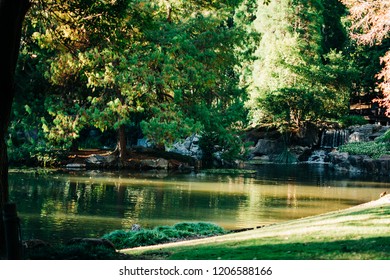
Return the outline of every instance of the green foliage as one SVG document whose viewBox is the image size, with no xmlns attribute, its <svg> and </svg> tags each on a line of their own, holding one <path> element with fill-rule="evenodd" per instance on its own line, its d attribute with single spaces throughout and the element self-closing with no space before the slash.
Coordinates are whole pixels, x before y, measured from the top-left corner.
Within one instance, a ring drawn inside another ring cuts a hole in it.
<svg viewBox="0 0 390 280">
<path fill-rule="evenodd" d="M 348 49 L 350 54 L 350 58 L 356 66 L 358 70 L 358 76 L 355 81 L 353 91 L 351 98 L 351 104 L 361 103 L 364 104 L 370 104 L 373 99 L 382 97 L 378 87 L 377 73 L 381 71 L 383 65 L 381 59 L 389 49 L 390 45 L 390 39 L 383 41 L 381 45 L 372 45 L 368 46 L 356 45 L 356 43 L 350 42 Z"/>
<path fill-rule="evenodd" d="M 179 223 L 174 225 L 173 228 L 185 234 L 193 235 L 208 236 L 209 236 L 227 233 L 221 227 L 215 224 L 202 222 L 195 223 L 183 222 L 184 223 Z"/>
<path fill-rule="evenodd" d="M 41 2 L 34 6 L 27 21 L 25 38 L 27 54 L 41 65 L 34 70 L 44 78 L 47 87 L 41 99 L 40 118 L 45 142 L 60 148 L 69 148 L 79 139 L 83 128 L 93 126 L 103 131 L 139 125 L 142 120 L 145 134 L 161 146 L 201 130 L 205 133 L 219 133 L 224 130 L 226 135 L 233 131 L 232 126 L 243 119 L 240 114 L 230 114 L 235 108 L 236 100 L 242 98 L 243 91 L 238 92 L 238 77 L 236 67 L 241 63 L 235 51 L 238 46 L 244 46 L 242 29 L 234 24 L 232 14 L 240 1 L 147 1 L 135 1 L 131 0 L 110 2 L 78 1 L 60 1 L 48 2 L 45 7 Z M 204 109 L 215 116 L 226 114 L 225 120 L 211 126 L 202 114 L 192 114 L 200 103 L 205 103 Z M 228 147 L 234 141 L 228 141 L 224 146 Z"/>
<path fill-rule="evenodd" d="M 376 138 L 375 141 L 361 142 L 354 142 L 343 145 L 338 148 L 340 152 L 346 152 L 353 155 L 367 155 L 373 158 L 379 158 L 384 155 L 390 154 L 390 130 L 387 130 L 384 134 Z"/>
<path fill-rule="evenodd" d="M 353 155 L 367 155 L 373 158 L 378 158 L 386 154 L 390 154 L 390 147 L 389 143 L 378 141 L 379 142 L 374 141 L 371 141 L 367 142 L 359 142 L 349 143 L 341 146 L 337 149 L 341 152 L 346 152 Z"/>
<path fill-rule="evenodd" d="M 146 246 L 153 245 L 166 242 L 170 239 L 163 233 L 159 231 L 155 230 L 141 230 L 135 232 L 130 236 L 128 236 L 125 243 L 127 248 L 142 246 Z"/>
<path fill-rule="evenodd" d="M 375 142 L 380 143 L 384 143 L 389 144 L 390 142 L 390 130 L 387 130 L 384 134 L 380 136 L 375 139 Z"/>
<path fill-rule="evenodd" d="M 130 231 L 118 230 L 107 234 L 102 237 L 111 241 L 117 249 L 129 248 L 143 246 L 153 245 L 190 237 L 203 237 L 223 234 L 227 232 L 217 225 L 210 223 L 201 222 L 197 223 L 189 223 L 185 222 L 183 223 L 179 223 L 172 226 L 159 226 L 152 229 L 142 229 L 138 231 Z"/>
<path fill-rule="evenodd" d="M 153 113 L 153 117 L 147 121 L 141 121 L 141 127 L 143 132 L 146 137 L 150 140 L 158 147 L 171 146 L 176 140 L 183 139 L 193 134 L 200 133 L 202 126 L 199 122 L 197 122 L 190 118 L 184 116 L 183 112 L 178 107 L 173 104 L 161 104 L 159 108 L 152 108 Z"/>
<path fill-rule="evenodd" d="M 324 24 L 330 24 L 330 16 L 324 17 L 326 12 L 322 1 L 295 1 L 280 0 L 272 2 L 267 6 L 259 5 L 255 25 L 256 29 L 262 36 L 256 52 L 257 58 L 253 63 L 252 77 L 248 82 L 250 98 L 246 105 L 251 111 L 252 123 L 269 122 L 288 128 L 300 126 L 306 121 L 316 121 L 343 115 L 348 112 L 350 89 L 352 81 L 354 70 L 342 52 L 335 50 L 329 50 L 329 45 L 336 46 L 334 42 L 326 42 L 322 29 L 324 25 L 330 33 L 329 27 Z"/>
<path fill-rule="evenodd" d="M 345 116 L 344 116 L 339 119 L 338 120 L 344 128 L 345 127 L 349 127 L 355 125 L 363 125 L 368 123 L 368 122 L 363 116 L 353 115 L 347 115 Z"/>
</svg>

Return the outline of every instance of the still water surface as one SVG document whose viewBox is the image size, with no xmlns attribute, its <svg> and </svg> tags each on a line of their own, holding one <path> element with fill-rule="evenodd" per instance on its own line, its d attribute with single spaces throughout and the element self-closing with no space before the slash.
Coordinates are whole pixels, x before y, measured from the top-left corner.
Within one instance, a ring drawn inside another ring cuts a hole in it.
<svg viewBox="0 0 390 280">
<path fill-rule="evenodd" d="M 160 173 L 148 173 L 138 174 L 126 172 L 72 171 L 10 170 L 10 199 L 17 203 L 18 213 L 22 223 L 22 234 L 24 239 L 38 238 L 52 242 L 62 242 L 74 237 L 99 237 L 108 232 L 119 229 L 129 229 L 134 224 L 139 224 L 143 227 L 153 227 L 159 225 L 169 225 L 185 221 L 203 221 L 216 223 L 227 229 L 236 229 L 260 226 L 346 208 L 376 199 L 382 191 L 389 190 L 390 182 L 389 178 L 352 177 L 332 173 L 326 166 L 306 165 L 266 165 L 256 167 L 257 173 L 249 176 L 222 175 L 199 173 L 175 175 Z"/>
</svg>

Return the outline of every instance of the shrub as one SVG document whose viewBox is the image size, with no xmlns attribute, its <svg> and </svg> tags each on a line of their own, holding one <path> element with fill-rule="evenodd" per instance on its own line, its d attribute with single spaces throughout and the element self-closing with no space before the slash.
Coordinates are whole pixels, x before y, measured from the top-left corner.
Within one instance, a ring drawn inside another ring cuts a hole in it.
<svg viewBox="0 0 390 280">
<path fill-rule="evenodd" d="M 339 120 L 340 124 L 344 127 L 349 127 L 355 125 L 363 125 L 368 123 L 368 122 L 363 116 L 355 115 L 348 115 L 343 117 Z"/>
<path fill-rule="evenodd" d="M 217 235 L 227 233 L 224 229 L 215 224 L 202 222 L 195 223 L 183 222 L 184 223 L 179 223 L 172 226 L 159 226 L 152 229 L 143 229 L 139 231 L 128 231 L 120 230 L 114 231 L 101 237 L 107 239 L 113 243 L 117 249 L 131 248 L 136 247 L 154 245 L 169 242 L 194 236 L 199 237 Z"/>
<path fill-rule="evenodd" d="M 350 143 L 340 146 L 339 149 L 340 152 L 346 152 L 353 155 L 367 155 L 374 158 L 378 158 L 383 155 L 386 154 L 390 153 L 389 148 L 389 144 L 387 143 L 382 142 L 378 141 L 371 141 L 369 142 L 358 142 Z"/>
<path fill-rule="evenodd" d="M 103 236 L 102 238 L 110 240 L 115 246 L 117 248 L 125 248 L 126 246 L 126 240 L 132 236 L 135 232 L 131 231 L 117 230 Z"/>
<path fill-rule="evenodd" d="M 166 242 L 170 239 L 163 233 L 159 231 L 155 230 L 142 230 L 136 232 L 129 238 L 128 238 L 126 243 L 128 248 L 129 247 L 133 247 L 146 246 L 153 245 Z"/>
</svg>

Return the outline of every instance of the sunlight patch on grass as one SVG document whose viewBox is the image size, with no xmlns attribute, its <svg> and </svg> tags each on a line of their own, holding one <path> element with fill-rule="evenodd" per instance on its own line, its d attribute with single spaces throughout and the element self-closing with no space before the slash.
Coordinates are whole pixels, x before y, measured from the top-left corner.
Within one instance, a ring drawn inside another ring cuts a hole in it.
<svg viewBox="0 0 390 280">
<path fill-rule="evenodd" d="M 385 199 L 344 210 L 307 218 L 291 221 L 254 230 L 200 240 L 196 240 L 179 244 L 170 244 L 152 249 L 169 255 L 168 259 L 294 259 L 390 259 L 390 215 L 390 205 Z M 144 256 L 143 252 L 151 253 L 150 249 L 145 248 L 141 250 L 130 251 L 127 253 Z"/>
</svg>

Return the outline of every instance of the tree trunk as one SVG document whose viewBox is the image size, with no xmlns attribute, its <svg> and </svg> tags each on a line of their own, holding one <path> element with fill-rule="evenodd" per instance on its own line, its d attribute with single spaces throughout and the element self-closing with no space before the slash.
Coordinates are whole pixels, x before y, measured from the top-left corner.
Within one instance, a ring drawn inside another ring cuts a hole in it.
<svg viewBox="0 0 390 280">
<path fill-rule="evenodd" d="M 124 161 L 126 159 L 127 155 L 127 147 L 126 149 L 127 143 L 127 139 L 126 135 L 125 126 L 124 125 L 120 125 L 118 132 L 118 142 L 117 146 L 119 153 L 119 157 L 121 161 Z"/>
<path fill-rule="evenodd" d="M 2 214 L 4 206 L 8 201 L 8 163 L 7 150 L 5 138 L 8 128 L 10 118 L 11 108 L 15 92 L 14 87 L 14 78 L 17 60 L 19 52 L 22 25 L 26 14 L 30 6 L 29 0 L 0 0 L 0 35 L 2 39 L 0 57 L 0 157 L 0 226 L 0 255 L 5 251 L 4 225 L 2 219 Z"/>
</svg>

